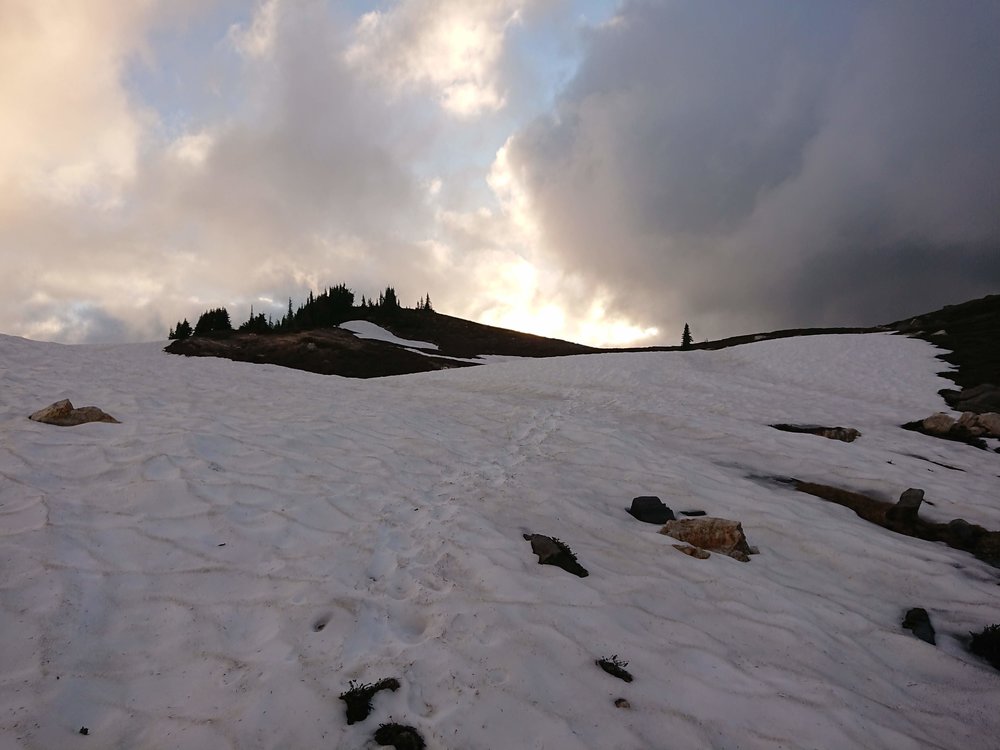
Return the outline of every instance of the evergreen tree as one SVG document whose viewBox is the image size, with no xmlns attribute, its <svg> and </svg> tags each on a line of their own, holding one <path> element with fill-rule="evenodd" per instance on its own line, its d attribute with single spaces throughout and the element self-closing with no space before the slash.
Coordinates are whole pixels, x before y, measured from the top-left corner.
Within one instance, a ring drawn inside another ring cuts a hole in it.
<svg viewBox="0 0 1000 750">
<path fill-rule="evenodd" d="M 171 328 L 168 337 L 171 340 L 184 340 L 192 335 L 192 328 L 186 318 L 182 321 L 177 323 L 176 328 Z"/>
<path fill-rule="evenodd" d="M 232 328 L 228 312 L 225 308 L 218 308 L 209 310 L 202 314 L 197 323 L 194 330 L 193 335 L 198 336 L 216 333 L 231 332 Z"/>
<path fill-rule="evenodd" d="M 686 322 L 682 334 L 682 341 L 681 343 L 682 349 L 690 349 L 693 341 L 689 326 Z"/>
</svg>

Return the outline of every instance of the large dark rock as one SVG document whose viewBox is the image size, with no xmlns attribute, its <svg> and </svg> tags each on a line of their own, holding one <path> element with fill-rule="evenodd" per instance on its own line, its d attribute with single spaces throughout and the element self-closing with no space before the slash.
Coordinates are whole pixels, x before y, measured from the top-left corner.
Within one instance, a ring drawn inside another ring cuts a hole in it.
<svg viewBox="0 0 1000 750">
<path fill-rule="evenodd" d="M 912 525 L 917 521 L 919 508 L 924 498 L 924 491 L 920 489 L 910 488 L 903 492 L 896 504 L 887 510 L 886 515 L 887 520 L 894 523 L 902 525 Z"/>
<path fill-rule="evenodd" d="M 1000 387 L 990 383 L 983 383 L 976 386 L 960 390 L 946 389 L 939 392 L 948 404 L 956 410 L 964 412 L 972 412 L 980 414 L 991 412 L 1000 412 Z"/>
<path fill-rule="evenodd" d="M 374 734 L 374 741 L 381 746 L 390 746 L 398 750 L 423 750 L 426 746 L 422 737 L 414 727 L 395 723 L 381 724 Z"/>
<path fill-rule="evenodd" d="M 926 610 L 922 608 L 912 608 L 906 612 L 902 624 L 902 628 L 911 630 L 915 636 L 932 645 L 936 644 L 935 632 L 930 620 L 929 616 Z"/>
<path fill-rule="evenodd" d="M 676 519 L 673 511 L 663 503 L 659 497 L 653 496 L 641 496 L 633 499 L 631 507 L 626 511 L 638 520 L 648 523 L 662 525 L 668 521 Z"/>
</svg>

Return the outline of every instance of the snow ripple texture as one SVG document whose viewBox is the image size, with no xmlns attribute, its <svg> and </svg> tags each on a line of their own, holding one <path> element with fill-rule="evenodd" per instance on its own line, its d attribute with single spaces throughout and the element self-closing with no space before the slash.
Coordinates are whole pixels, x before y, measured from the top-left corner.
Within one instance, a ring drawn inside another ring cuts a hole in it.
<svg viewBox="0 0 1000 750">
<path fill-rule="evenodd" d="M 899 430 L 898 425 L 942 408 L 933 347 L 890 334 L 774 340 L 722 351 L 600 355 L 522 362 L 359 382 L 266 366 L 166 355 L 159 344 L 72 347 L 0 338 L 0 748 L 67 748 L 84 725 L 95 748 L 363 748 L 380 720 L 417 726 L 431 748 L 995 748 L 1000 734 L 1000 674 L 967 654 L 960 638 L 1000 618 L 997 571 L 956 550 L 888 533 L 839 507 L 751 477 L 786 475 L 863 490 L 889 500 L 911 485 L 927 490 L 926 517 L 1000 527 L 997 455 Z M 633 496 L 656 493 L 670 506 L 739 520 L 761 554 L 745 565 L 718 554 L 703 562 L 675 552 L 669 539 L 623 512 Z M 123 422 L 62 429 L 30 422 L 26 415 L 60 398 L 100 406 Z M 338 696 L 352 680 L 370 680 L 398 676 L 401 690 L 376 696 L 374 718 L 348 727 Z M 584 580 L 538 563 L 521 537 L 526 531 L 559 536 L 592 573 Z M 776 421 L 855 426 L 864 436 L 853 445 L 772 430 Z M 902 613 L 911 606 L 927 607 L 939 632 L 935 649 L 900 628 Z M 635 681 L 627 686 L 595 668 L 593 659 L 614 653 L 629 661 Z M 964 469 L 954 472 L 910 454 Z"/>
</svg>

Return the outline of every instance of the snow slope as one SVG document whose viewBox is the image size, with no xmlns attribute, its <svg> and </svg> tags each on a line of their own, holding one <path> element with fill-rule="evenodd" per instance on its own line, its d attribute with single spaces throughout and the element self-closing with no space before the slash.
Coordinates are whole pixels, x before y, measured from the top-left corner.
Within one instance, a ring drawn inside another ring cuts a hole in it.
<svg viewBox="0 0 1000 750">
<path fill-rule="evenodd" d="M 418 727 L 430 748 L 762 748 L 996 748 L 1000 734 L 1000 673 L 965 653 L 960 637 L 1000 619 L 999 571 L 948 547 L 890 534 L 840 507 L 752 477 L 786 474 L 895 498 L 911 485 L 927 490 L 926 517 L 1000 527 L 1000 456 L 898 429 L 898 425 L 942 408 L 934 348 L 920 341 L 887 334 L 774 340 L 723 351 L 570 356 L 359 382 L 269 366 L 165 355 L 160 344 L 74 347 L 0 338 L 0 748 L 369 748 L 377 724 L 391 719 Z M 633 496 L 656 493 L 670 506 L 739 520 L 761 553 L 746 564 L 718 555 L 699 561 L 671 549 L 672 540 L 623 512 Z M 30 422 L 25 415 L 60 398 L 102 407 L 123 421 L 65 429 Z M 536 562 L 523 532 L 560 536 L 591 572 L 584 580 Z M 371 681 L 399 677 L 401 689 L 376 695 L 372 717 L 348 727 L 339 695 L 352 680 Z M 772 430 L 774 421 L 856 426 L 864 435 L 853 445 Z M 927 608 L 939 633 L 937 648 L 899 628 L 903 612 L 914 605 Z M 636 680 L 628 685 L 598 670 L 593 660 L 613 653 L 628 661 Z M 963 468 L 952 472 L 908 453 Z"/>
</svg>

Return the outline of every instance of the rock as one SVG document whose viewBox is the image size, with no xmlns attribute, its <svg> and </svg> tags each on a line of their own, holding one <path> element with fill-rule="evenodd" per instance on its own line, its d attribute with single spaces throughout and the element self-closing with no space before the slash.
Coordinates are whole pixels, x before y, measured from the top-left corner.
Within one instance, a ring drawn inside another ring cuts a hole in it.
<svg viewBox="0 0 1000 750">
<path fill-rule="evenodd" d="M 28 418 L 34 421 L 60 426 L 74 426 L 91 422 L 119 423 L 119 421 L 98 408 L 93 406 L 74 408 L 72 404 L 67 398 L 33 413 Z"/>
<path fill-rule="evenodd" d="M 957 430 L 971 437 L 982 437 L 987 431 L 979 422 L 979 415 L 973 412 L 964 412 L 959 418 L 951 430 Z"/>
<path fill-rule="evenodd" d="M 956 422 L 954 418 L 947 414 L 942 412 L 937 413 L 924 419 L 920 423 L 924 431 L 928 433 L 941 435 L 949 432 Z"/>
<path fill-rule="evenodd" d="M 414 727 L 395 723 L 381 724 L 374 734 L 374 741 L 381 746 L 391 746 L 397 750 L 423 750 L 426 746 L 422 737 Z"/>
<path fill-rule="evenodd" d="M 698 559 L 707 559 L 710 557 L 710 553 L 702 549 L 688 545 L 680 544 L 674 544 L 673 547 L 683 553 Z"/>
<path fill-rule="evenodd" d="M 978 423 L 984 428 L 986 437 L 1000 438 L 1000 413 L 990 412 L 978 414 Z"/>
<path fill-rule="evenodd" d="M 614 705 L 619 708 L 626 709 L 631 709 L 631 703 L 626 699 L 621 697 L 615 700 Z"/>
<path fill-rule="evenodd" d="M 964 412 L 967 411 L 979 413 L 1000 412 L 1000 387 L 990 383 L 984 383 L 971 388 L 966 388 L 960 391 L 949 389 L 939 391 L 951 408 Z"/>
<path fill-rule="evenodd" d="M 687 510 L 683 511 L 679 511 L 681 515 L 689 517 L 698 517 L 705 516 L 706 512 L 703 510 Z"/>
<path fill-rule="evenodd" d="M 974 546 L 982 535 L 984 531 L 983 527 L 972 524 L 961 518 L 957 518 L 947 523 L 947 536 L 955 543 L 952 545 L 961 548 L 968 548 Z"/>
<path fill-rule="evenodd" d="M 540 565 L 554 565 L 580 577 L 586 577 L 590 574 L 577 560 L 576 556 L 565 543 L 558 539 L 538 534 L 524 534 L 523 538 L 531 543 L 532 552 L 536 554 Z"/>
<path fill-rule="evenodd" d="M 635 518 L 643 522 L 661 525 L 675 518 L 672 510 L 668 507 L 657 496 L 641 496 L 633 499 L 631 507 L 626 511 Z"/>
<path fill-rule="evenodd" d="M 926 609 L 920 608 L 912 608 L 906 612 L 902 624 L 902 628 L 911 630 L 915 636 L 928 643 L 936 645 L 935 632 Z"/>
<path fill-rule="evenodd" d="M 749 562 L 750 549 L 740 522 L 725 519 L 724 518 L 689 518 L 671 521 L 665 524 L 660 533 L 674 537 L 693 546 L 727 555 L 742 562 Z"/>
<path fill-rule="evenodd" d="M 920 489 L 910 488 L 903 492 L 898 502 L 887 510 L 886 515 L 887 521 L 907 525 L 912 525 L 917 521 L 918 511 L 924 497 L 924 491 Z"/>
<path fill-rule="evenodd" d="M 793 433 L 810 434 L 849 443 L 861 436 L 860 432 L 854 428 L 834 427 L 829 427 L 813 425 L 773 424 L 772 427 L 779 430 Z"/>
</svg>

